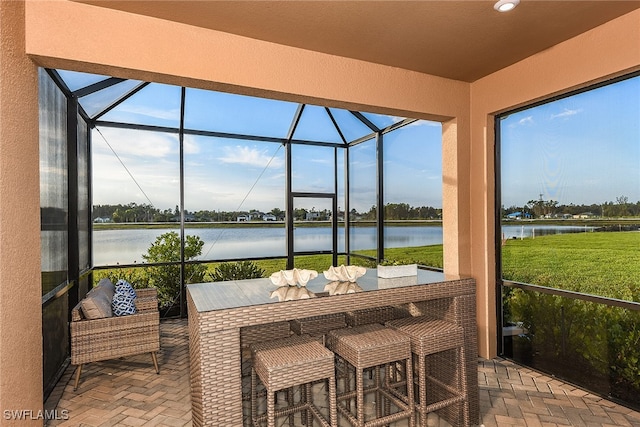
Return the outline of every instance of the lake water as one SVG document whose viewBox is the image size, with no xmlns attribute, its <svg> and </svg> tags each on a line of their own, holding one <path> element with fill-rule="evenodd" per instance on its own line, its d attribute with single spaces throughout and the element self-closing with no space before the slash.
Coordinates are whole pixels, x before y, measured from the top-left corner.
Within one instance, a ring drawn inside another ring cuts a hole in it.
<svg viewBox="0 0 640 427">
<path fill-rule="evenodd" d="M 239 259 L 270 256 L 286 256 L 284 228 L 246 228 L 202 228 L 186 230 L 187 235 L 197 235 L 205 242 L 200 259 Z M 125 230 L 96 230 L 93 234 L 94 256 L 94 265 L 130 264 L 144 262 L 142 256 L 159 235 L 177 229 L 129 229 Z M 385 247 L 389 248 L 422 246 L 442 244 L 442 227 L 426 226 L 385 226 Z M 331 250 L 331 227 L 299 227 L 294 230 L 294 247 L 296 252 Z M 507 225 L 502 228 L 504 238 L 528 238 L 547 234 L 570 233 L 591 231 L 591 228 L 572 226 L 533 226 Z M 350 242 L 352 250 L 375 249 L 377 237 L 375 227 L 353 227 Z M 340 228 L 338 236 L 338 251 L 345 251 L 344 230 Z"/>
</svg>

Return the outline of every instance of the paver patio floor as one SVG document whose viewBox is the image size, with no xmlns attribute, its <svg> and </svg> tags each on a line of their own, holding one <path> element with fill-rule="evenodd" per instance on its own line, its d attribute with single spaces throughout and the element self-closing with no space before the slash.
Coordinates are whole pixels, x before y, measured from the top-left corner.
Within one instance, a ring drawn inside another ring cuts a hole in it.
<svg viewBox="0 0 640 427">
<path fill-rule="evenodd" d="M 48 426 L 100 427 L 113 426 L 192 426 L 189 378 L 188 332 L 186 319 L 161 321 L 161 348 L 158 358 L 160 365 L 160 375 L 155 374 L 150 355 L 144 355 L 88 364 L 84 367 L 78 391 L 73 392 L 73 375 L 76 367 L 70 366 L 45 404 L 45 409 L 53 411 L 61 419 L 47 421 Z M 640 413 L 599 397 L 540 373 L 501 359 L 491 360 L 478 359 L 478 377 L 480 393 L 480 411 L 484 427 L 530 426 L 535 427 L 570 426 L 640 426 Z M 435 418 L 429 418 L 429 426 L 445 425 Z"/>
</svg>

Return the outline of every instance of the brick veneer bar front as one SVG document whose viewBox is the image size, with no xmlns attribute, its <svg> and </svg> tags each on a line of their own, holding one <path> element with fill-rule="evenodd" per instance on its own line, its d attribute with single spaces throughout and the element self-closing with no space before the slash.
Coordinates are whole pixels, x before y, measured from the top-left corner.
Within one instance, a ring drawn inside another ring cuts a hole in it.
<svg viewBox="0 0 640 427">
<path fill-rule="evenodd" d="M 467 385 L 470 425 L 479 425 L 479 397 L 477 375 L 476 285 L 474 280 L 469 278 L 446 280 L 443 274 L 420 270 L 416 276 L 393 279 L 378 279 L 375 269 L 370 269 L 357 281 L 363 292 L 329 296 L 324 287 L 329 282 L 321 276 L 307 283 L 307 288 L 316 294 L 316 298 L 280 302 L 270 298 L 270 292 L 276 289 L 268 279 L 257 279 L 187 285 L 191 393 L 193 420 L 193 426 L 243 426 L 240 329 L 244 327 L 308 317 L 390 305 L 406 307 L 413 315 L 427 315 L 456 323 L 464 328 L 467 374 Z M 442 416 L 448 418 L 446 411 Z"/>
</svg>

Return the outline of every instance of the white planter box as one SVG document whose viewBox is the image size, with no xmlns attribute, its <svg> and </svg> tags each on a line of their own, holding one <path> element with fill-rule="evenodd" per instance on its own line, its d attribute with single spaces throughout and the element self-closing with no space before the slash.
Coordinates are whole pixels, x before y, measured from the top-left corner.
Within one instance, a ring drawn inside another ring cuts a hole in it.
<svg viewBox="0 0 640 427">
<path fill-rule="evenodd" d="M 417 264 L 411 264 L 409 265 L 386 266 L 380 265 L 377 266 L 377 273 L 378 277 L 383 278 L 390 278 L 412 276 L 417 276 Z"/>
</svg>

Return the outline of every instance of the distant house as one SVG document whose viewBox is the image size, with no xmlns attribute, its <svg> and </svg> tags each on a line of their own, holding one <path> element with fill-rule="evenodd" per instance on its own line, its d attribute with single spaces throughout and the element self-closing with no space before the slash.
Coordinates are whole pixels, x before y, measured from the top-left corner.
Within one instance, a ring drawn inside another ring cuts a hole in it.
<svg viewBox="0 0 640 427">
<path fill-rule="evenodd" d="M 263 221 L 276 221 L 277 219 L 275 215 L 271 214 L 267 213 L 269 214 L 264 214 L 262 217 Z"/>
<path fill-rule="evenodd" d="M 527 218 L 527 219 L 531 218 L 531 215 L 528 213 L 518 212 L 514 212 L 507 215 L 507 219 L 518 219 Z"/>
<path fill-rule="evenodd" d="M 320 216 L 320 212 L 312 211 L 310 212 L 306 212 L 305 219 L 305 220 L 310 221 L 318 219 Z"/>
<path fill-rule="evenodd" d="M 251 220 L 251 215 L 247 215 L 249 214 L 245 215 L 240 215 L 236 218 L 237 222 L 247 222 Z"/>
<path fill-rule="evenodd" d="M 184 221 L 187 222 L 194 222 L 197 220 L 196 219 L 195 215 L 187 213 L 185 213 L 184 217 Z M 170 218 L 170 221 L 173 222 L 179 222 L 181 221 L 181 217 L 178 215 L 179 216 L 174 216 Z"/>
<path fill-rule="evenodd" d="M 574 219 L 586 219 L 591 218 L 595 216 L 593 213 L 589 212 L 578 214 L 573 216 Z"/>
</svg>

